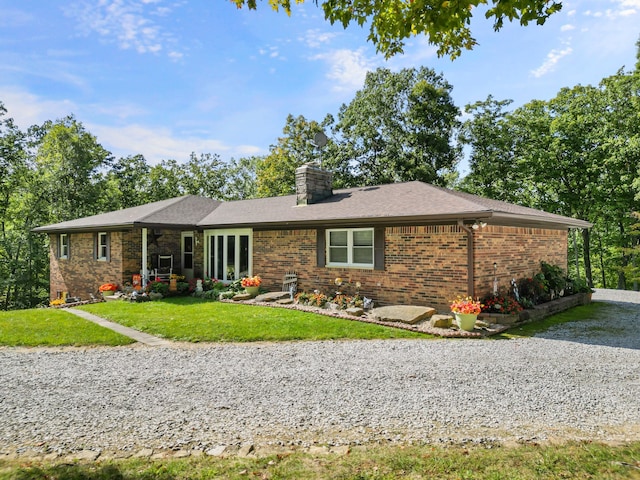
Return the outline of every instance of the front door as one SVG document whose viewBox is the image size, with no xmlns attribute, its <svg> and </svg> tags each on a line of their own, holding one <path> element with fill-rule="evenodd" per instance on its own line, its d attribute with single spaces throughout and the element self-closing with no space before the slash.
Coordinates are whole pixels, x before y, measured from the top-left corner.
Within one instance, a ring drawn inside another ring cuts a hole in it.
<svg viewBox="0 0 640 480">
<path fill-rule="evenodd" d="M 193 279 L 194 275 L 194 236 L 193 232 L 182 232 L 181 239 L 181 256 L 182 274 L 189 280 Z"/>
</svg>

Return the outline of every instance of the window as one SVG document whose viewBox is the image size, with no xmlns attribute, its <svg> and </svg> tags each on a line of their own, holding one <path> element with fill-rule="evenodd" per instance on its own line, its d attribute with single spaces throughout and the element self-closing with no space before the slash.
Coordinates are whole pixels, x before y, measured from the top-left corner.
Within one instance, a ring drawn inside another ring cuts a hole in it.
<svg viewBox="0 0 640 480">
<path fill-rule="evenodd" d="M 252 256 L 251 239 L 252 233 L 250 229 L 235 229 L 233 230 L 211 230 L 206 232 L 208 239 L 208 250 L 207 271 L 212 278 L 227 282 L 236 280 L 251 275 L 252 263 Z"/>
<path fill-rule="evenodd" d="M 59 258 L 67 259 L 69 256 L 69 239 L 68 234 L 64 233 L 59 235 Z"/>
<path fill-rule="evenodd" d="M 109 238 L 107 232 L 99 232 L 97 235 L 97 260 L 107 261 L 109 256 Z"/>
<path fill-rule="evenodd" d="M 374 267 L 374 229 L 341 229 L 339 230 L 327 230 L 327 242 L 328 266 L 352 266 L 370 268 Z"/>
</svg>

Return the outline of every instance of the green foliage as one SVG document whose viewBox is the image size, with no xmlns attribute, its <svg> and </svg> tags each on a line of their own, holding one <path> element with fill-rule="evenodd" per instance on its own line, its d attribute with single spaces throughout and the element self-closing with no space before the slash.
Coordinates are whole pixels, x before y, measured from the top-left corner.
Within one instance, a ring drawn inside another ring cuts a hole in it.
<svg viewBox="0 0 640 480">
<path fill-rule="evenodd" d="M 511 329 L 505 333 L 501 334 L 499 338 L 512 338 L 531 337 L 537 334 L 543 333 L 555 326 L 571 322 L 579 321 L 583 322 L 588 320 L 601 318 L 603 314 L 606 315 L 606 311 L 610 306 L 604 303 L 593 302 L 587 305 L 578 306 L 539 321 L 532 322 Z"/>
<path fill-rule="evenodd" d="M 516 21 L 525 26 L 532 22 L 539 25 L 544 24 L 547 18 L 560 10 L 562 6 L 561 2 L 545 0 L 490 0 L 486 1 L 472 0 L 449 1 L 431 0 L 402 1 L 398 0 L 367 0 L 355 2 L 351 0 L 316 0 L 322 7 L 325 18 L 333 24 L 339 22 L 345 29 L 350 25 L 369 26 L 368 40 L 376 46 L 377 51 L 382 53 L 388 58 L 403 51 L 404 43 L 414 36 L 425 35 L 430 43 L 436 46 L 439 56 L 448 55 L 453 59 L 459 56 L 464 49 L 471 50 L 477 43 L 472 35 L 470 26 L 474 13 L 479 11 L 478 6 L 482 4 L 489 5 L 484 11 L 484 19 L 492 19 L 494 31 L 501 30 L 505 20 Z M 292 0 L 270 0 L 271 7 L 275 10 L 283 9 L 287 14 L 291 13 Z M 231 0 L 239 8 L 245 5 L 251 9 L 255 9 L 257 4 L 256 0 Z M 296 4 L 305 0 L 295 0 Z"/>
<path fill-rule="evenodd" d="M 547 101 L 535 100 L 510 112 L 504 111 L 511 101 L 496 101 L 491 96 L 485 101 L 466 106 L 472 117 L 464 123 L 460 139 L 471 148 L 471 172 L 461 184 L 466 191 L 541 209 L 553 213 L 584 219 L 594 223 L 594 228 L 582 230 L 581 240 L 572 244 L 571 259 L 575 258 L 575 246 L 582 258 L 576 263 L 575 276 L 579 277 L 581 267 L 589 285 L 624 288 L 635 278 L 632 272 L 638 263 L 634 240 L 632 212 L 640 210 L 640 197 L 637 198 L 640 155 L 640 75 L 640 71 L 620 72 L 602 80 L 598 86 L 579 86 L 561 89 L 555 97 Z M 596 254 L 597 261 L 593 266 L 591 260 Z"/>
<path fill-rule="evenodd" d="M 455 170 L 461 152 L 454 142 L 455 132 L 459 125 L 457 118 L 460 112 L 451 97 L 452 86 L 441 76 L 431 69 L 423 67 L 402 70 L 396 73 L 382 67 L 367 74 L 364 86 L 349 104 L 341 106 L 337 123 L 333 128 L 335 145 L 328 148 L 327 164 L 334 171 L 339 183 L 344 186 L 376 185 L 395 182 L 417 180 L 442 185 L 446 184 L 445 176 Z"/>
<path fill-rule="evenodd" d="M 204 341 L 233 342 L 344 339 L 404 338 L 426 338 L 423 334 L 376 325 L 323 316 L 295 310 L 206 301 L 191 297 L 172 297 L 161 301 L 142 304 L 123 302 L 109 302 L 86 305 L 80 308 L 121 324 L 155 335 L 181 341 L 204 342 Z"/>
<path fill-rule="evenodd" d="M 168 295 L 169 289 L 169 284 L 165 282 L 159 281 L 152 281 L 147 285 L 146 289 L 148 293 L 158 293 L 164 296 Z"/>
<path fill-rule="evenodd" d="M 0 479 L 77 479 L 114 480 L 119 479 L 138 480 L 157 479 L 161 480 L 218 478 L 231 479 L 259 478 L 266 479 L 365 479 L 378 480 L 430 478 L 445 480 L 473 479 L 478 480 L 513 479 L 525 480 L 554 479 L 610 479 L 637 478 L 636 472 L 640 455 L 640 441 L 623 444 L 603 444 L 589 441 L 546 444 L 537 442 L 518 445 L 514 447 L 459 445 L 396 445 L 389 443 L 352 448 L 348 455 L 315 454 L 296 451 L 265 457 L 199 457 L 159 460 L 135 459 L 101 460 L 97 463 L 50 463 L 32 460 L 0 461 Z"/>
<path fill-rule="evenodd" d="M 117 333 L 76 316 L 61 309 L 48 309 L 34 309 L 6 312 L 0 312 L 0 345 L 33 347 L 38 346 L 86 345 L 123 345 L 133 343 L 134 341 Z"/>
<path fill-rule="evenodd" d="M 257 196 L 264 197 L 286 195 L 295 193 L 295 169 L 304 164 L 316 161 L 320 159 L 319 153 L 311 141 L 315 135 L 323 130 L 323 126 L 315 121 L 309 121 L 302 115 L 296 117 L 288 115 L 283 130 L 284 136 L 279 138 L 276 145 L 271 145 L 269 154 L 257 165 Z"/>
</svg>

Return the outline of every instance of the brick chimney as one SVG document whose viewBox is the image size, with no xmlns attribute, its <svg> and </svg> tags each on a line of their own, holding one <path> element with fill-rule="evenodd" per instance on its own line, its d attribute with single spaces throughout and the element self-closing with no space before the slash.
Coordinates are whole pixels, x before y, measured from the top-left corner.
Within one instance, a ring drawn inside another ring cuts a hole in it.
<svg viewBox="0 0 640 480">
<path fill-rule="evenodd" d="M 298 167 L 295 172 L 297 201 L 297 205 L 307 205 L 319 202 L 333 195 L 332 186 L 332 173 L 321 168 L 314 164 L 310 163 Z"/>
</svg>

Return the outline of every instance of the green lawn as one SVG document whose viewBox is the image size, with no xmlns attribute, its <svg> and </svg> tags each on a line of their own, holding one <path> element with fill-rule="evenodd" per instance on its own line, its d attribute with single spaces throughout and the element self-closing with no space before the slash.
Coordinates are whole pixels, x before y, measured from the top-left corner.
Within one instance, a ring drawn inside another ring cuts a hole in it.
<svg viewBox="0 0 640 480">
<path fill-rule="evenodd" d="M 600 302 L 594 302 L 589 304 L 575 307 L 542 320 L 533 322 L 517 327 L 511 329 L 501 335 L 500 338 L 510 338 L 531 337 L 538 333 L 541 333 L 556 325 L 576 321 L 583 321 L 598 318 L 598 314 L 611 307 L 610 305 Z"/>
<path fill-rule="evenodd" d="M 32 309 L 15 311 L 0 312 L 0 345 L 32 347 L 36 346 L 95 345 L 123 345 L 133 343 L 133 340 L 60 309 Z"/>
<path fill-rule="evenodd" d="M 347 455 L 335 455 L 299 453 L 280 454 L 262 458 L 225 458 L 205 457 L 170 460 L 131 459 L 123 460 L 108 460 L 91 463 L 44 463 L 34 460 L 6 461 L 0 460 L 0 479 L 41 479 L 146 480 L 150 479 L 171 480 L 204 479 L 341 479 L 345 480 L 440 479 L 500 480 L 507 479 L 531 480 L 580 479 L 640 479 L 640 442 L 616 446 L 588 443 L 569 443 L 561 445 L 526 445 L 512 448 L 496 447 L 491 448 L 452 446 L 376 446 L 355 448 Z"/>
<path fill-rule="evenodd" d="M 166 298 L 160 301 L 140 303 L 112 302 L 86 305 L 79 308 L 120 324 L 161 337 L 180 341 L 199 342 L 232 342 L 351 339 L 426 338 L 426 335 L 393 328 L 319 315 L 295 310 L 207 301 L 190 297 Z"/>
</svg>

